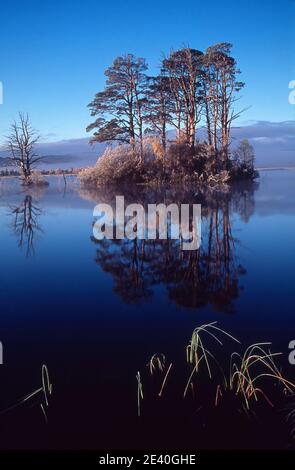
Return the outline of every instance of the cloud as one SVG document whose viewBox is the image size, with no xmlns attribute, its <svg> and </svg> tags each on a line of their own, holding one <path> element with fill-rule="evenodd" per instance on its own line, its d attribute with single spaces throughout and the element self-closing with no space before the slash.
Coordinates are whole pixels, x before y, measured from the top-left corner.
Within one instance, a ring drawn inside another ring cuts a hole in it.
<svg viewBox="0 0 295 470">
<path fill-rule="evenodd" d="M 49 132 L 51 133 L 48 133 L 43 136 L 45 139 L 50 138 L 56 138 L 57 136 L 57 134 L 53 132 Z"/>
<path fill-rule="evenodd" d="M 254 143 L 263 144 L 268 144 L 281 143 L 281 144 L 285 143 L 285 139 L 282 137 L 273 137 L 275 138 L 263 136 L 261 137 L 256 137 L 252 138 L 252 142 Z"/>
</svg>

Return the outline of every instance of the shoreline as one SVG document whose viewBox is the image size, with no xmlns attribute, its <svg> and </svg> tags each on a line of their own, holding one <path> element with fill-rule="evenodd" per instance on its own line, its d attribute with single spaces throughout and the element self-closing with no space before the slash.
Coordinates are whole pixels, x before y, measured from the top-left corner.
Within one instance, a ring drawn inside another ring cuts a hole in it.
<svg viewBox="0 0 295 470">
<path fill-rule="evenodd" d="M 271 171 L 295 171 L 295 166 L 287 167 L 289 166 L 283 167 L 258 167 L 254 169 L 258 172 Z M 76 177 L 79 175 L 75 172 L 71 172 L 73 173 L 50 174 L 50 173 L 46 174 L 42 174 L 42 176 L 47 177 L 67 177 L 69 176 L 74 177 L 72 176 Z M 1 175 L 0 173 L 0 180 L 3 179 L 16 179 L 20 178 L 20 175 Z"/>
<path fill-rule="evenodd" d="M 295 171 L 295 167 L 260 167 L 256 168 L 256 171 L 288 171 Z"/>
</svg>

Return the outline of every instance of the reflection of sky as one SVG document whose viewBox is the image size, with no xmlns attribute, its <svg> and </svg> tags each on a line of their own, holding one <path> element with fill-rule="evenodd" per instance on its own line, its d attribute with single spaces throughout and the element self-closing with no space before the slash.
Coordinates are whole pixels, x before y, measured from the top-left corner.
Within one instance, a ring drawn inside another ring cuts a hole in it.
<svg viewBox="0 0 295 470">
<path fill-rule="evenodd" d="M 260 190 L 255 193 L 255 211 L 259 216 L 266 215 L 295 214 L 295 171 L 283 170 L 285 171 L 260 171 Z"/>
</svg>

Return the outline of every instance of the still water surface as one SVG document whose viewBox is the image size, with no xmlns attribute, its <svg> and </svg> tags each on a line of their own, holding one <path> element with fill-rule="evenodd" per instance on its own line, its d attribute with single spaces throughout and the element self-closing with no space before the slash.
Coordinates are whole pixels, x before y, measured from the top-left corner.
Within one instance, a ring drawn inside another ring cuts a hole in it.
<svg viewBox="0 0 295 470">
<path fill-rule="evenodd" d="M 205 323 L 213 322 L 239 339 L 244 349 L 253 342 L 272 341 L 272 350 L 283 352 L 278 362 L 286 377 L 295 382 L 295 367 L 288 364 L 288 344 L 295 336 L 294 304 L 295 298 L 295 171 L 262 172 L 256 184 L 234 188 L 230 191 L 199 191 L 186 189 L 160 192 L 140 189 L 136 194 L 122 188 L 126 202 L 157 202 L 202 203 L 202 248 L 197 252 L 182 253 L 175 241 L 95 241 L 92 236 L 93 208 L 99 201 L 114 203 L 114 194 L 110 191 L 101 192 L 82 190 L 74 179 L 69 178 L 66 189 L 62 179 L 52 177 L 47 188 L 24 192 L 15 179 L 0 179 L 0 339 L 3 345 L 4 365 L 0 365 L 0 416 L 1 448 L 142 448 L 293 447 L 290 431 L 293 426 L 285 421 L 292 398 L 276 402 L 275 408 L 262 404 L 258 414 L 245 418 L 234 401 L 214 406 L 215 387 L 211 394 L 208 374 L 202 374 L 193 392 L 199 396 L 183 401 L 182 394 L 188 377 L 185 350 L 194 328 Z M 162 399 L 154 399 L 147 364 L 153 353 L 164 353 L 168 364 L 172 363 Z M 42 392 L 13 408 L 25 396 L 41 387 L 41 364 L 47 364 L 53 389 L 47 408 Z M 211 346 L 223 367 L 227 367 L 229 355 L 238 346 L 226 338 L 222 347 Z M 137 399 L 138 386 L 136 375 L 140 371 L 145 399 L 140 401 L 140 418 Z M 266 383 L 265 390 L 272 396 L 272 383 Z"/>
</svg>

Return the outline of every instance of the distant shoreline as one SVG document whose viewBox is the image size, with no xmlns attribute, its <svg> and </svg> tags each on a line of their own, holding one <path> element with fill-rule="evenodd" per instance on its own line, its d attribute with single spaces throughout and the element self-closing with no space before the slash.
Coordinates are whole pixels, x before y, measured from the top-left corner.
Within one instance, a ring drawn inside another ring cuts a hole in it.
<svg viewBox="0 0 295 470">
<path fill-rule="evenodd" d="M 280 170 L 293 171 L 295 170 L 295 167 L 291 166 L 293 167 L 259 167 L 255 169 L 258 171 L 276 171 Z"/>
<path fill-rule="evenodd" d="M 56 174 L 48 173 L 42 173 L 41 176 L 46 177 L 62 177 L 73 176 L 77 176 L 78 174 L 79 173 L 72 171 L 74 172 L 62 173 L 54 173 Z M 6 179 L 17 178 L 21 178 L 21 176 L 20 174 L 16 175 L 1 175 L 0 173 L 0 179 Z"/>
</svg>

